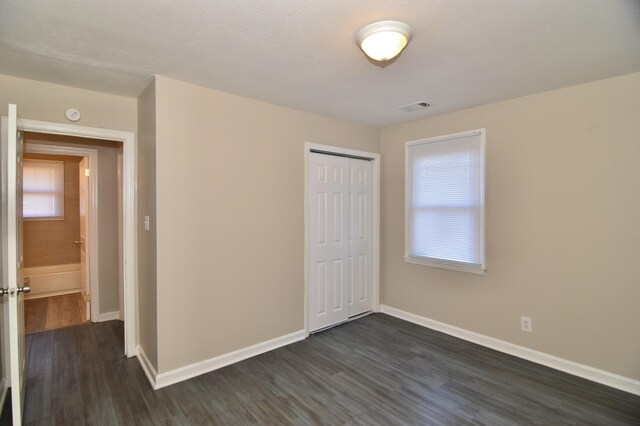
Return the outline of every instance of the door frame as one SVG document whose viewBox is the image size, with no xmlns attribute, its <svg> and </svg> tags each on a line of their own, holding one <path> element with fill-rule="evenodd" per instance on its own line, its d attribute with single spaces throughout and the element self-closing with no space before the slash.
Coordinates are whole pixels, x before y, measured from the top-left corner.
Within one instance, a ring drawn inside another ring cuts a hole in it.
<svg viewBox="0 0 640 426">
<path fill-rule="evenodd" d="M 125 306 L 124 313 L 121 317 L 124 321 L 124 352 L 127 357 L 137 356 L 137 309 L 136 286 L 137 260 L 135 251 L 137 238 L 136 233 L 135 206 L 136 198 L 135 194 L 136 172 L 136 141 L 134 132 L 90 127 L 68 124 L 22 119 L 20 130 L 31 132 L 116 141 L 123 143 L 124 166 L 123 171 L 123 245 L 124 271 L 124 302 Z"/>
<path fill-rule="evenodd" d="M 379 298 L 380 244 L 380 154 L 333 146 L 307 142 L 304 146 L 304 225 L 305 229 L 304 238 L 304 324 L 305 336 L 309 336 L 309 322 L 308 313 L 310 274 L 310 247 L 312 231 L 311 226 L 309 167 L 310 163 L 310 156 L 312 152 L 357 158 L 371 161 L 372 174 L 371 178 L 372 186 L 371 214 L 372 256 L 372 312 L 379 312 L 380 306 Z"/>
<path fill-rule="evenodd" d="M 99 178 L 98 165 L 98 150 L 90 148 L 73 147 L 32 143 L 24 143 L 24 153 L 56 155 L 67 155 L 85 157 L 89 159 L 89 164 L 90 176 L 89 176 L 91 196 L 90 203 L 90 218 L 91 224 L 89 236 L 89 262 L 90 278 L 91 322 L 99 322 L 99 246 L 98 241 L 99 237 L 98 230 L 98 199 L 98 182 Z"/>
</svg>

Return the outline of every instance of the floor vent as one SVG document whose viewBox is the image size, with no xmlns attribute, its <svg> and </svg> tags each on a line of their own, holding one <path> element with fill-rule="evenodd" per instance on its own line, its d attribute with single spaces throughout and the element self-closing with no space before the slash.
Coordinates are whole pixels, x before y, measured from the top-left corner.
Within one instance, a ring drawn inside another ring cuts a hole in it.
<svg viewBox="0 0 640 426">
<path fill-rule="evenodd" d="M 427 108 L 431 106 L 432 105 L 424 101 L 419 101 L 421 102 L 418 102 L 403 106 L 397 108 L 400 110 L 409 112 L 413 111 L 422 110 Z"/>
</svg>

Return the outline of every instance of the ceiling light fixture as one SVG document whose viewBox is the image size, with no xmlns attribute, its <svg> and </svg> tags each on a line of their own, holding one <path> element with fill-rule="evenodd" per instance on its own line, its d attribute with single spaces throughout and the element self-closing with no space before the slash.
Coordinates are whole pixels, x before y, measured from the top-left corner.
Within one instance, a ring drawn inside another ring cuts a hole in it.
<svg viewBox="0 0 640 426">
<path fill-rule="evenodd" d="M 381 21 L 367 25 L 359 30 L 356 37 L 358 44 L 367 56 L 377 61 L 386 61 L 395 57 L 403 50 L 410 40 L 412 35 L 411 27 L 403 22 L 395 21 Z"/>
</svg>

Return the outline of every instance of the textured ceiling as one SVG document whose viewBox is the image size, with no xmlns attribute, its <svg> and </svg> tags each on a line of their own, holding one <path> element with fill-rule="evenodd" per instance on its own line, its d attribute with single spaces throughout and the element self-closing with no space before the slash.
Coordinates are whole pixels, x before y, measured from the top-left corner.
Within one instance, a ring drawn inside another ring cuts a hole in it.
<svg viewBox="0 0 640 426">
<path fill-rule="evenodd" d="M 129 96 L 138 96 L 155 73 L 260 100 L 379 127 L 481 104 L 618 75 L 640 71 L 640 1 L 628 0 L 291 0 L 108 0 L 1 0 L 0 5 L 0 73 Z M 353 41 L 357 30 L 368 22 L 385 19 L 400 20 L 412 25 L 414 38 L 403 53 L 392 63 L 382 68 L 369 62 Z M 434 105 L 427 110 L 415 112 L 398 111 L 397 107 L 424 100 Z"/>
</svg>

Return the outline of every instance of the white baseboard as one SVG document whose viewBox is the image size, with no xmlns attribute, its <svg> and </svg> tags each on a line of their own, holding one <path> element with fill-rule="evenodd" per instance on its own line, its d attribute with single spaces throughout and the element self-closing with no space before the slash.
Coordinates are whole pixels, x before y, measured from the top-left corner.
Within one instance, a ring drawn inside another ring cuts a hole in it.
<svg viewBox="0 0 640 426">
<path fill-rule="evenodd" d="M 112 311 L 114 312 L 110 312 L 99 314 L 96 322 L 101 322 L 115 320 L 119 320 L 120 318 L 120 312 L 118 311 Z"/>
<path fill-rule="evenodd" d="M 176 369 L 158 374 L 153 367 L 144 353 L 141 347 L 138 348 L 138 357 L 148 379 L 154 389 L 158 389 L 207 373 L 278 348 L 306 339 L 306 334 L 304 330 L 300 330 L 295 332 L 228 353 Z"/>
<path fill-rule="evenodd" d="M 142 367 L 144 372 L 148 379 L 153 389 L 156 389 L 156 379 L 158 374 L 146 355 L 142 347 L 138 345 L 137 348 L 137 357 Z"/>
<path fill-rule="evenodd" d="M 580 377 L 640 396 L 640 381 L 561 358 L 511 343 L 450 325 L 425 317 L 414 314 L 385 305 L 380 305 L 381 312 L 443 333 L 530 361 Z"/>
</svg>

